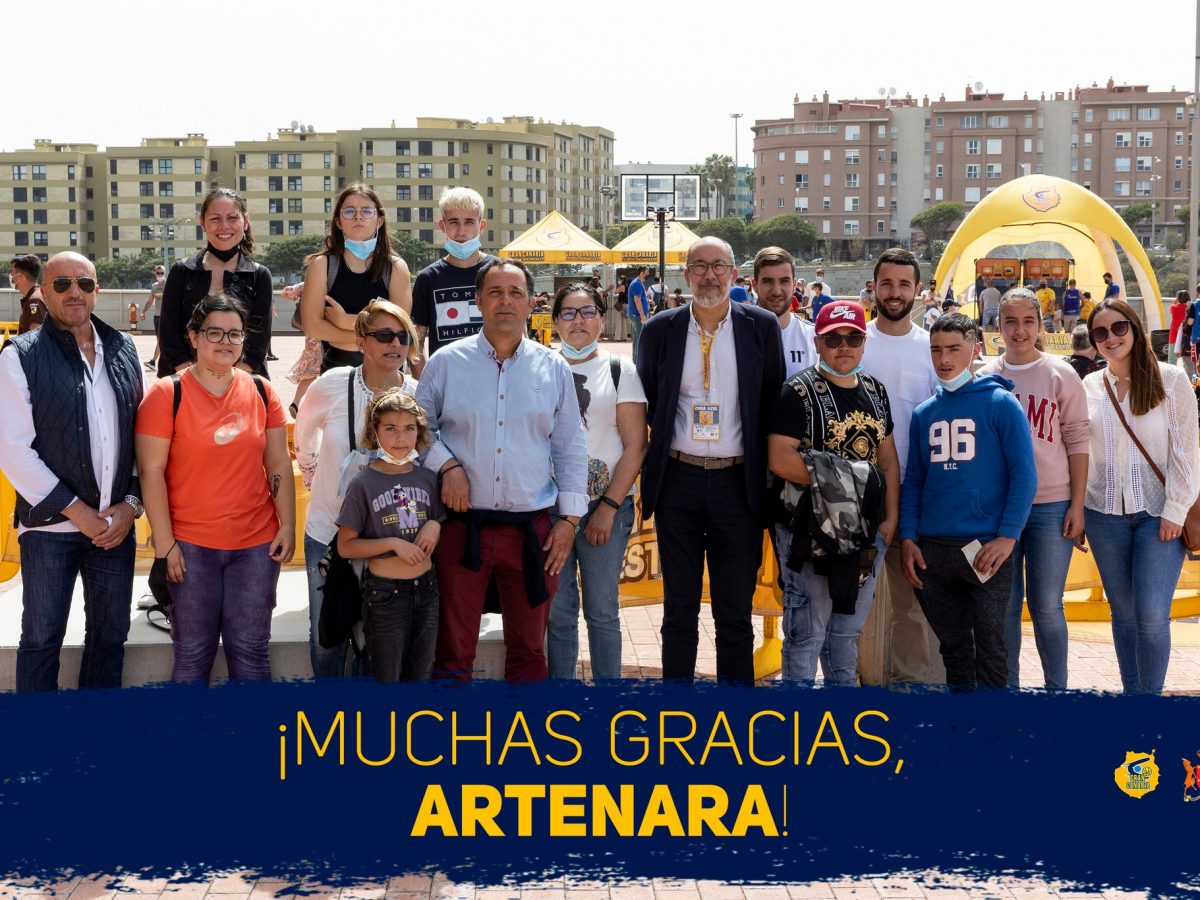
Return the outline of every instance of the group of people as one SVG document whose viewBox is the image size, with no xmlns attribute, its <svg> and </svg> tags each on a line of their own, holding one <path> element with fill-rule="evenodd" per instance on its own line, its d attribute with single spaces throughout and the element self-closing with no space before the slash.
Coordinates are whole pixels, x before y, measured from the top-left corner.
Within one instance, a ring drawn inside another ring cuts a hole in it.
<svg viewBox="0 0 1200 900">
<path fill-rule="evenodd" d="M 1117 654 L 1126 691 L 1161 691 L 1169 652 L 1168 608 L 1184 555 L 1179 531 L 1196 492 L 1197 417 L 1180 413 L 1194 397 L 1182 371 L 1155 363 L 1136 314 L 1118 299 L 1099 304 L 1088 321 L 1089 338 L 1109 367 L 1084 379 L 1036 346 L 1044 324 L 1038 297 L 1023 288 L 1005 293 L 998 312 L 1007 355 L 973 376 L 974 322 L 950 312 L 926 332 L 911 321 L 921 267 L 907 250 L 883 253 L 867 286 L 876 314 L 869 323 L 862 303 L 825 298 L 811 323 L 795 313 L 795 263 L 780 247 L 759 251 L 750 287 L 758 304 L 731 300 L 737 270 L 726 242 L 704 237 L 689 248 L 685 277 L 693 301 L 649 316 L 640 277 L 628 287 L 637 347 L 633 364 L 599 347 L 606 301 L 594 280 L 561 287 L 551 303 L 558 350 L 527 338 L 534 279 L 524 264 L 483 253 L 484 200 L 468 188 L 447 188 L 438 206 L 448 254 L 415 277 L 391 248 L 383 205 L 370 187 L 354 183 L 338 194 L 324 248 L 311 256 L 296 295 L 315 374 L 296 411 L 295 455 L 310 496 L 303 543 L 308 578 L 312 671 L 320 679 L 369 669 L 381 681 L 472 677 L 483 611 L 502 613 L 508 680 L 577 677 L 582 611 L 595 679 L 622 674 L 618 589 L 640 484 L 641 515 L 656 522 L 663 584 L 662 677 L 689 682 L 695 675 L 703 578 L 707 567 L 720 682 L 754 682 L 751 606 L 767 531 L 782 571 L 785 679 L 857 684 L 859 639 L 869 615 L 885 616 L 890 681 L 945 681 L 955 689 L 1017 685 L 1022 603 L 1028 600 L 1046 688 L 1067 687 L 1063 586 L 1073 546 L 1092 542 L 1112 608 Z M 233 190 L 214 190 L 201 206 L 206 249 L 173 265 L 163 283 L 156 382 L 146 385 L 132 341 L 93 315 L 98 286 L 93 263 L 73 252 L 53 255 L 40 274 L 46 321 L 0 351 L 0 394 L 13 416 L 0 441 L 0 466 L 17 490 L 24 600 L 17 689 L 53 690 L 74 581 L 83 576 L 87 628 L 80 686 L 119 686 L 131 604 L 135 517 L 149 516 L 157 575 L 170 598 L 175 681 L 208 682 L 220 642 L 233 679 L 269 680 L 269 635 L 279 569 L 294 553 L 296 506 L 283 407 L 267 376 L 270 273 L 255 261 L 246 204 Z M 319 641 L 327 580 L 338 560 L 358 563 L 365 655 Z M 877 581 L 887 586 L 881 609 L 874 601 Z"/>
</svg>

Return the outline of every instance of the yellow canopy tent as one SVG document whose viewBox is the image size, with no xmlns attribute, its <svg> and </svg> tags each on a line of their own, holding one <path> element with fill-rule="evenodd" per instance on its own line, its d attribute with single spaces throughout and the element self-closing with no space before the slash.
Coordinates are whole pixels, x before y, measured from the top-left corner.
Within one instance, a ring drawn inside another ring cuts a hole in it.
<svg viewBox="0 0 1200 900">
<path fill-rule="evenodd" d="M 648 220 L 646 224 L 620 242 L 610 251 L 609 262 L 617 264 L 638 264 L 656 265 L 659 260 L 659 229 L 655 222 Z M 687 252 L 691 245 L 701 238 L 678 221 L 671 220 L 666 223 L 665 246 L 665 265 L 685 265 L 687 261 Z"/>
<path fill-rule="evenodd" d="M 498 256 L 533 264 L 573 263 L 594 264 L 606 262 L 609 251 L 602 245 L 556 210 L 552 210 L 535 225 L 499 251 Z"/>
<path fill-rule="evenodd" d="M 975 260 L 991 256 L 1010 256 L 1010 252 L 992 252 L 1000 248 L 1042 245 L 1019 256 L 1048 257 L 1061 255 L 1047 250 L 1046 244 L 1059 244 L 1074 261 L 1074 276 L 1081 291 L 1089 291 L 1098 303 L 1106 291 L 1102 276 L 1107 271 L 1121 287 L 1123 299 L 1127 294 L 1114 242 L 1119 243 L 1137 279 L 1136 291 L 1143 299 L 1147 330 L 1163 328 L 1162 306 L 1156 277 L 1138 239 L 1113 208 L 1092 192 L 1075 183 L 1053 176 L 1031 175 L 1008 182 L 984 198 L 962 221 L 941 257 L 935 277 L 941 294 L 949 283 L 957 296 L 964 296 L 975 283 Z"/>
</svg>

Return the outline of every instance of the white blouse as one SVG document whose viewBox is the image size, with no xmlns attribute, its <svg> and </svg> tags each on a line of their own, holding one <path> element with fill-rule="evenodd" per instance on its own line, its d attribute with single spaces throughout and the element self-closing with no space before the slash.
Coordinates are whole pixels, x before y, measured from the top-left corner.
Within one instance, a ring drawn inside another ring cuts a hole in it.
<svg viewBox="0 0 1200 900">
<path fill-rule="evenodd" d="M 1200 445 L 1196 398 L 1188 376 L 1177 366 L 1158 363 L 1167 399 L 1143 416 L 1135 416 L 1131 411 L 1128 397 L 1120 404 L 1126 420 L 1166 479 L 1164 486 L 1131 440 L 1114 409 L 1103 379 L 1107 379 L 1116 393 L 1115 378 L 1107 368 L 1089 375 L 1082 381 L 1087 396 L 1091 430 L 1086 507 L 1110 515 L 1130 514 L 1143 511 L 1181 525 L 1197 494 L 1196 478 Z"/>
</svg>

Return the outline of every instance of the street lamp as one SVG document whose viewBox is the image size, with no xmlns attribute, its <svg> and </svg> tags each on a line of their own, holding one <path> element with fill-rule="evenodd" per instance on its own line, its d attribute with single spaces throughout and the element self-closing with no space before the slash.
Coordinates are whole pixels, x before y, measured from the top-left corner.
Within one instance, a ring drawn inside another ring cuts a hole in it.
<svg viewBox="0 0 1200 900">
<path fill-rule="evenodd" d="M 658 281 L 660 289 L 660 296 L 665 297 L 666 286 L 665 281 L 665 236 L 668 222 L 674 219 L 675 211 L 675 206 L 668 207 L 647 208 L 646 217 L 649 221 L 655 222 L 659 232 L 659 250 Z"/>
<path fill-rule="evenodd" d="M 736 212 L 737 199 L 739 155 L 738 150 L 738 120 L 744 115 L 740 112 L 730 114 L 730 118 L 734 120 L 734 141 L 735 145 L 734 162 L 734 172 L 733 191 L 735 210 Z"/>
<path fill-rule="evenodd" d="M 192 223 L 188 218 L 158 217 L 149 219 L 150 227 L 158 229 L 162 247 L 163 267 L 169 269 L 168 248 L 169 240 L 174 239 L 174 229 Z"/>
</svg>

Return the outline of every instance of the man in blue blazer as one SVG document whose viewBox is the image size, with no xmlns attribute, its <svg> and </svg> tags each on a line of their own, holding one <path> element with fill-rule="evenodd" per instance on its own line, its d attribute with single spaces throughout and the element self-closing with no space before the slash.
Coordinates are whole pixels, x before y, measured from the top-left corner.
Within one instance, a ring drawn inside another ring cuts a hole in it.
<svg viewBox="0 0 1200 900">
<path fill-rule="evenodd" d="M 650 318 L 641 336 L 637 367 L 649 404 L 651 437 L 642 475 L 641 490 L 643 517 L 655 516 L 664 588 L 663 679 L 689 681 L 694 677 L 704 565 L 707 556 L 712 614 L 716 628 L 717 678 L 723 682 L 753 684 L 752 598 L 760 563 L 768 477 L 766 467 L 767 425 L 785 373 L 780 329 L 772 313 L 748 304 L 730 304 L 729 289 L 737 272 L 728 243 L 710 236 L 691 245 L 685 278 L 694 298 L 691 304 Z"/>
</svg>

